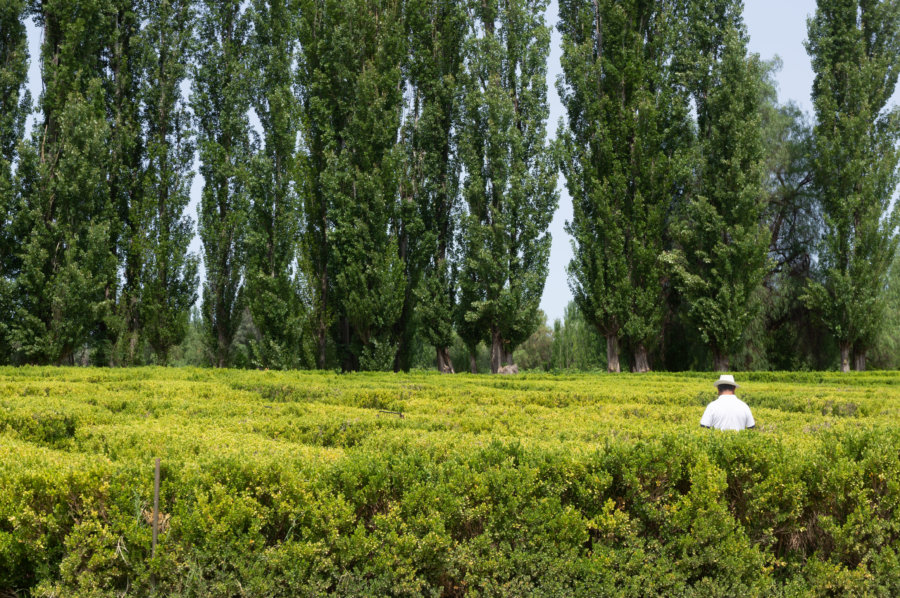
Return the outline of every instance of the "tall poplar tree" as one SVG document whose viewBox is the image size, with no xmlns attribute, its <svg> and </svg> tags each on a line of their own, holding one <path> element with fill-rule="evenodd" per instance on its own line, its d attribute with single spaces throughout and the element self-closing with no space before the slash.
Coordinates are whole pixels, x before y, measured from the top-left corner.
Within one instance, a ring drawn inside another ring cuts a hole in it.
<svg viewBox="0 0 900 598">
<path fill-rule="evenodd" d="M 299 198 L 295 182 L 297 170 L 295 157 L 299 124 L 299 107 L 294 91 L 294 62 L 297 56 L 297 19 L 292 0 L 255 0 L 252 4 L 253 33 L 251 37 L 255 82 L 252 96 L 253 106 L 262 126 L 263 145 L 252 161 L 250 190 L 251 202 L 246 240 L 246 295 L 248 308 L 261 339 L 250 343 L 256 365 L 272 368 L 293 368 L 301 363 L 301 339 L 304 311 L 295 276 L 300 212 Z"/>
<path fill-rule="evenodd" d="M 742 21 L 740 0 L 693 0 L 684 4 L 687 28 L 680 57 L 695 104 L 697 117 L 696 177 L 684 200 L 679 202 L 671 230 L 679 248 L 664 255 L 675 276 L 679 291 L 687 302 L 689 316 L 713 354 L 714 368 L 721 371 L 729 368 L 729 358 L 754 315 L 754 297 L 768 269 L 767 250 L 770 236 L 762 218 L 764 202 L 761 120 L 763 68 L 757 57 L 747 54 L 747 38 Z"/>
<path fill-rule="evenodd" d="M 559 90 L 568 115 L 568 128 L 561 137 L 561 164 L 573 202 L 573 219 L 567 228 L 574 240 L 575 254 L 569 268 L 574 299 L 586 318 L 607 340 L 608 371 L 619 372 L 619 340 L 623 337 L 634 351 L 633 369 L 642 372 L 650 370 L 648 354 L 659 340 L 665 307 L 663 265 L 658 259 L 664 248 L 667 211 L 686 180 L 684 155 L 692 143 L 687 94 L 672 68 L 677 35 L 674 2 L 561 0 L 560 5 L 560 28 L 563 38 L 563 75 Z"/>
<path fill-rule="evenodd" d="M 819 312 L 840 346 L 841 371 L 849 371 L 852 350 L 856 369 L 865 369 L 865 358 L 884 320 L 884 280 L 896 250 L 899 212 L 891 200 L 898 183 L 900 110 L 886 106 L 894 92 L 900 70 L 900 3 L 895 0 L 819 0 L 815 16 L 808 21 L 808 49 L 815 74 L 812 97 L 815 111 L 813 185 L 821 203 L 825 222 L 825 233 L 819 255 L 823 281 L 811 284 L 806 297 L 808 304 Z"/>
<path fill-rule="evenodd" d="M 25 361 L 33 363 L 72 363 L 76 352 L 89 345 L 114 306 L 117 262 L 110 243 L 117 220 L 115 208 L 111 201 L 107 168 L 110 136 L 104 78 L 115 7 L 109 0 L 88 0 L 76 3 L 59 0 L 48 0 L 34 5 L 38 23 L 44 27 L 41 63 L 44 88 L 39 105 L 41 113 L 33 138 L 20 161 L 22 208 L 17 217 L 19 230 L 29 231 L 18 248 L 21 267 L 14 289 L 18 304 L 11 332 L 12 343 Z"/>
<path fill-rule="evenodd" d="M 144 258 L 141 248 L 144 240 L 140 217 L 140 206 L 144 203 L 142 177 L 143 160 L 145 155 L 140 116 L 141 96 L 140 16 L 137 0 L 114 0 L 110 23 L 109 67 L 106 78 L 108 119 L 109 123 L 109 155 L 106 161 L 110 199 L 116 213 L 116 220 L 110 232 L 110 245 L 124 274 L 119 297 L 113 297 L 117 304 L 116 317 L 101 321 L 97 340 L 98 350 L 95 360 L 102 363 L 120 359 L 130 365 L 139 360 L 141 328 L 140 299 L 140 275 Z M 117 279 L 108 281 L 106 292 L 109 297 L 117 285 Z M 113 347 L 118 341 L 118 352 Z"/>
<path fill-rule="evenodd" d="M 468 209 L 464 220 L 465 250 L 460 275 L 476 282 L 483 291 L 483 298 L 463 306 L 466 322 L 477 323 L 490 332 L 492 373 L 511 361 L 513 349 L 532 334 L 539 324 L 538 308 L 547 274 L 550 240 L 547 230 L 558 202 L 556 191 L 556 169 L 546 139 L 546 122 L 548 115 L 546 72 L 550 33 L 543 17 L 547 0 L 486 0 L 470 4 L 470 33 L 467 41 L 461 137 L 461 158 L 465 169 L 464 196 Z"/>
<path fill-rule="evenodd" d="M 401 161 L 398 138 L 403 102 L 402 66 L 406 55 L 401 0 L 302 0 L 300 42 L 303 50 L 298 74 L 303 108 L 303 135 L 308 150 L 304 194 L 304 246 L 310 286 L 314 293 L 319 365 L 324 365 L 326 334 L 333 321 L 343 369 L 384 369 L 393 367 L 397 346 L 392 334 L 401 314 L 407 285 L 396 232 Z"/>
<path fill-rule="evenodd" d="M 320 40 L 325 30 L 324 20 L 332 21 L 331 10 L 323 0 L 300 0 L 297 37 L 300 44 L 296 80 L 299 91 L 301 128 L 303 144 L 298 154 L 298 185 L 302 198 L 301 234 L 299 241 L 299 269 L 308 286 L 310 324 L 315 340 L 315 365 L 323 370 L 326 366 L 329 331 L 334 318 L 331 302 L 329 263 L 330 241 L 329 234 L 331 205 L 319 178 L 327 166 L 328 158 L 334 143 L 333 130 L 340 120 L 338 107 L 326 101 L 342 87 L 343 82 L 328 74 L 329 63 L 333 60 L 328 45 Z"/>
<path fill-rule="evenodd" d="M 408 366 L 408 349 L 412 334 L 413 310 L 417 311 L 423 336 L 436 350 L 437 368 L 442 372 L 454 372 L 449 352 L 453 337 L 454 283 L 451 267 L 455 218 L 459 195 L 459 162 L 457 154 L 457 131 L 459 124 L 460 77 L 463 45 L 467 28 L 465 6 L 460 0 L 409 0 L 406 6 L 409 67 L 410 104 L 403 130 L 403 139 L 406 159 L 401 194 L 400 254 L 406 265 L 407 290 L 399 326 L 400 347 L 398 353 L 398 365 L 402 369 Z"/>
<path fill-rule="evenodd" d="M 13 284 L 20 268 L 16 248 L 18 241 L 14 228 L 18 207 L 19 197 L 14 180 L 14 164 L 18 161 L 19 146 L 23 138 L 25 120 L 30 108 L 30 96 L 25 88 L 28 65 L 27 39 L 25 21 L 27 6 L 26 0 L 11 0 L 0 6 L 0 364 L 10 362 L 12 350 L 8 331 L 14 317 L 14 303 Z"/>
<path fill-rule="evenodd" d="M 203 0 L 198 3 L 196 34 L 197 51 L 193 77 L 192 107 L 197 121 L 200 173 L 204 179 L 199 212 L 199 231 L 203 246 L 206 279 L 203 288 L 203 315 L 214 366 L 223 368 L 231 362 L 234 337 L 242 317 L 241 289 L 244 241 L 249 207 L 248 187 L 249 167 L 253 152 L 249 122 L 249 111 L 251 104 L 251 47 L 248 42 L 251 22 L 240 0 Z"/>
<path fill-rule="evenodd" d="M 130 209 L 130 223 L 134 232 L 129 238 L 139 258 L 139 317 L 141 334 L 155 354 L 158 363 L 167 364 L 171 348 L 185 339 L 191 308 L 197 298 L 198 277 L 198 257 L 187 252 L 194 234 L 192 219 L 185 214 L 190 200 L 190 188 L 193 176 L 191 169 L 196 148 L 189 107 L 180 90 L 188 75 L 192 46 L 194 19 L 193 0 L 148 0 L 144 6 L 142 40 L 142 75 L 140 93 L 143 105 L 141 120 L 145 133 L 145 166 L 142 176 L 141 200 Z"/>
</svg>

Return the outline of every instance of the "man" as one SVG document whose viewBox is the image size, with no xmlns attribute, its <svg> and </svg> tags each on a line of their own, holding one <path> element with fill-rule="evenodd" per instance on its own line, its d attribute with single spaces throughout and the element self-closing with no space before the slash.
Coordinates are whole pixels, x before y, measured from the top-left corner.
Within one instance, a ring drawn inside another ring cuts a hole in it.
<svg viewBox="0 0 900 598">
<path fill-rule="evenodd" d="M 748 406 L 733 393 L 739 386 L 732 375 L 723 374 L 714 384 L 718 391 L 719 398 L 707 406 L 700 423 L 701 427 L 722 430 L 738 430 L 755 428 L 755 421 Z"/>
</svg>

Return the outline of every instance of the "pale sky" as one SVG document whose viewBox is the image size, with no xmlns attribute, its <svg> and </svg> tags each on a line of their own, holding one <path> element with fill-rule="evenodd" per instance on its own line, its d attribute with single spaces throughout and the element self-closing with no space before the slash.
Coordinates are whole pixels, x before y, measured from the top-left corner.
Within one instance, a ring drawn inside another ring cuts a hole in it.
<svg viewBox="0 0 900 598">
<path fill-rule="evenodd" d="M 794 101 L 807 113 L 811 112 L 810 93 L 814 76 L 803 43 L 806 37 L 806 18 L 815 11 L 815 0 L 746 0 L 744 17 L 750 38 L 749 49 L 766 61 L 777 55 L 782 59 L 783 67 L 777 76 L 779 87 L 780 102 Z M 564 230 L 564 223 L 572 217 L 571 200 L 566 192 L 560 175 L 559 187 L 560 193 L 559 207 L 550 226 L 550 232 L 553 239 L 548 276 L 541 304 L 549 322 L 562 317 L 565 306 L 572 299 L 565 269 L 572 256 L 570 238 Z M 554 136 L 559 118 L 565 114 L 556 91 L 555 81 L 560 74 L 559 58 L 561 52 L 559 34 L 553 30 L 548 68 L 550 112 L 548 131 Z M 29 48 L 32 59 L 29 71 L 29 86 L 36 101 L 40 93 L 39 56 L 39 31 L 29 22 Z M 203 181 L 197 174 L 192 187 L 191 213 L 196 223 L 196 210 Z M 547 13 L 547 23 L 555 24 L 558 12 L 557 1 L 551 0 Z M 200 240 L 195 237 L 190 250 L 200 254 Z M 899 91 L 893 99 L 898 103 Z"/>
</svg>

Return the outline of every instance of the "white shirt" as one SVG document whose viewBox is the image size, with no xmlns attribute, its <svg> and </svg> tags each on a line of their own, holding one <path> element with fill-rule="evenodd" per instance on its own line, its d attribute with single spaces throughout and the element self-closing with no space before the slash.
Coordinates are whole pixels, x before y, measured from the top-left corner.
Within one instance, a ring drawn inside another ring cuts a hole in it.
<svg viewBox="0 0 900 598">
<path fill-rule="evenodd" d="M 708 405 L 699 425 L 720 430 L 741 430 L 755 426 L 755 421 L 749 407 L 735 395 L 723 395 Z"/>
</svg>

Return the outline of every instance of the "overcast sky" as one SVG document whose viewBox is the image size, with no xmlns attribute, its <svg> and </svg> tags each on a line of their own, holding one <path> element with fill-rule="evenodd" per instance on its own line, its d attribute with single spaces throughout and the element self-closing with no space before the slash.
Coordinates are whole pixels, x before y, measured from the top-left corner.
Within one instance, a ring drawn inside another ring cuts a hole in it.
<svg viewBox="0 0 900 598">
<path fill-rule="evenodd" d="M 806 112 L 811 112 L 810 94 L 813 78 L 810 62 L 803 45 L 806 35 L 806 18 L 815 11 L 815 0 L 746 0 L 744 17 L 750 38 L 750 51 L 757 53 L 766 60 L 779 55 L 784 65 L 778 76 L 780 102 L 794 101 Z M 550 228 L 553 239 L 548 277 L 541 305 L 551 323 L 554 319 L 562 317 L 565 306 L 571 299 L 565 268 L 572 256 L 570 240 L 564 229 L 565 221 L 571 218 L 572 212 L 571 200 L 566 192 L 560 176 L 560 204 Z M 549 62 L 550 116 L 548 126 L 551 136 L 555 135 L 558 120 L 563 116 L 563 109 L 556 91 L 555 82 L 561 71 L 559 64 L 560 44 L 558 32 L 553 31 Z M 36 100 L 40 94 L 38 54 L 40 41 L 37 28 L 29 24 L 29 47 L 32 60 L 29 73 L 32 94 Z M 200 177 L 196 175 L 193 186 L 191 210 L 196 223 L 196 209 L 202 184 Z M 555 24 L 558 12 L 557 1 L 551 0 L 547 15 L 548 23 Z M 191 250 L 200 253 L 200 241 L 195 237 Z M 900 92 L 894 98 L 896 104 Z"/>
</svg>

